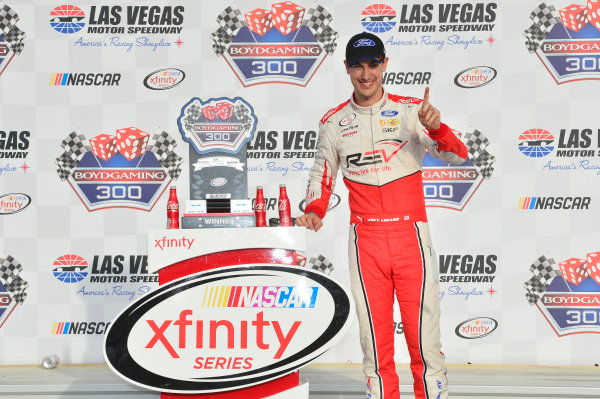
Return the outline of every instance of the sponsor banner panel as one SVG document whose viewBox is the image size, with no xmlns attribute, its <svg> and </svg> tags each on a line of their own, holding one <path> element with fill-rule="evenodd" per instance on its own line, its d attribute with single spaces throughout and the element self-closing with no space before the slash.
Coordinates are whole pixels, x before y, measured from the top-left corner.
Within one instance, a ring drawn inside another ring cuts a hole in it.
<svg viewBox="0 0 600 399">
<path fill-rule="evenodd" d="M 350 326 L 354 309 L 349 293 L 336 282 L 323 274 L 294 266 L 250 264 L 243 267 L 226 267 L 189 276 L 164 285 L 144 299 L 137 302 L 113 321 L 105 337 L 105 357 L 109 366 L 122 377 L 139 386 L 158 391 L 186 393 L 199 393 L 236 389 L 271 380 L 303 366 L 334 345 Z"/>
<path fill-rule="evenodd" d="M 327 111 L 348 99 L 352 89 L 343 62 L 346 40 L 359 31 L 372 32 L 385 42 L 389 63 L 381 78 L 388 92 L 421 99 L 427 86 L 443 120 L 470 150 L 463 165 L 446 165 L 426 154 L 423 168 L 424 190 L 439 279 L 443 350 L 449 363 L 593 366 L 600 317 L 594 241 L 598 243 L 600 150 L 596 86 L 600 71 L 599 2 L 557 0 L 350 2 L 340 0 L 273 2 L 217 2 L 184 0 L 119 4 L 107 1 L 47 2 L 36 0 L 25 5 L 5 0 L 0 8 L 0 82 L 2 89 L 0 140 L 0 249 L 19 260 L 7 262 L 15 272 L 0 282 L 0 364 L 38 364 L 43 356 L 56 352 L 62 363 L 102 362 L 101 345 L 117 314 L 136 301 L 143 301 L 159 290 L 156 269 L 184 257 L 209 251 L 188 230 L 152 235 L 166 225 L 166 187 L 176 184 L 180 204 L 189 199 L 239 191 L 236 197 L 254 199 L 257 184 L 264 187 L 268 222 L 278 224 L 278 184 L 286 184 L 293 218 L 305 212 L 306 180 L 316 154 L 320 120 Z M 323 227 L 318 233 L 302 231 L 304 248 L 295 248 L 297 264 L 329 274 L 344 287 L 351 287 L 347 263 L 348 191 L 339 175 Z M 151 315 L 156 331 L 145 321 L 140 326 L 143 345 L 155 338 L 154 349 L 172 361 L 168 348 L 181 355 L 193 346 L 196 323 L 203 320 L 204 345 L 210 347 L 211 321 L 222 321 L 221 308 L 212 305 L 201 308 L 212 316 L 202 320 L 200 307 L 181 307 L 171 314 Z M 226 322 L 216 327 L 216 342 L 211 354 L 186 357 L 186 371 L 208 373 L 245 372 L 260 364 L 255 355 L 228 353 Z M 269 336 L 271 361 L 290 338 L 279 360 L 285 359 L 310 319 L 295 318 L 279 323 L 281 343 L 273 324 L 263 325 L 263 336 Z M 245 316 L 232 322 L 236 346 L 247 320 L 248 346 L 257 344 L 257 324 L 274 321 L 271 312 L 291 312 L 291 307 L 238 307 Z M 360 363 L 362 359 L 357 323 L 318 362 Z M 364 172 L 381 166 L 401 148 L 392 142 L 344 155 L 342 161 L 365 163 Z M 396 338 L 395 361 L 408 364 L 403 323 L 396 305 L 390 327 Z M 389 135 L 399 131 L 401 116 L 383 110 L 372 121 Z M 293 283 L 252 284 L 213 284 L 213 298 L 221 287 L 262 287 L 266 297 L 283 291 Z M 352 111 L 341 121 L 344 139 L 352 140 L 358 132 Z M 235 239 L 223 239 L 233 250 L 242 240 L 273 245 L 261 236 L 245 237 L 241 227 Z M 179 325 L 190 339 L 185 348 L 178 348 Z M 296 309 L 309 313 L 320 306 L 321 286 L 313 306 Z M 246 189 L 237 176 L 248 173 Z M 163 336 L 156 332 L 170 319 Z M 296 321 L 303 322 L 295 333 L 290 333 Z"/>
</svg>

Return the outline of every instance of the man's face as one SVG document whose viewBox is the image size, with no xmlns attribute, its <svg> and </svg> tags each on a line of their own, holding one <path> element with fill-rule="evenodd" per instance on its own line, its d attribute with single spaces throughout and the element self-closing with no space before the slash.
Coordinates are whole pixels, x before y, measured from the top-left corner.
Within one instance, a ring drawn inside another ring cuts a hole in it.
<svg viewBox="0 0 600 399">
<path fill-rule="evenodd" d="M 372 59 L 366 58 L 359 61 L 350 68 L 345 60 L 344 62 L 354 88 L 355 101 L 359 106 L 368 106 L 372 105 L 381 99 L 382 93 L 382 78 L 387 66 L 388 58 L 385 58 L 382 63 L 378 63 Z"/>
</svg>

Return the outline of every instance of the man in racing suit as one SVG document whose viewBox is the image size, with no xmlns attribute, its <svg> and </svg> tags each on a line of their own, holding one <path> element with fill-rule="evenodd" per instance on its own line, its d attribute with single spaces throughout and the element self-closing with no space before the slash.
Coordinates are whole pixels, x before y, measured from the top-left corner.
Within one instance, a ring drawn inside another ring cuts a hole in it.
<svg viewBox="0 0 600 399">
<path fill-rule="evenodd" d="M 399 304 L 405 337 L 409 350 L 415 397 L 419 399 L 443 399 L 448 397 L 444 356 L 441 352 L 439 320 L 439 282 L 436 256 L 432 246 L 427 220 L 422 182 L 422 164 L 426 149 L 433 156 L 453 164 L 462 164 L 467 158 L 467 148 L 441 120 L 439 111 L 429 104 L 429 87 L 425 91 L 424 100 L 390 94 L 382 88 L 382 75 L 387 65 L 383 43 L 376 35 L 361 33 L 351 38 L 347 45 L 345 65 L 354 89 L 352 98 L 332 109 L 321 119 L 317 152 L 309 178 L 305 214 L 296 219 L 296 224 L 317 231 L 322 225 L 339 167 L 349 192 L 351 222 L 349 238 L 349 262 L 352 290 L 359 321 L 364 370 L 367 380 L 367 399 L 399 399 L 399 380 L 395 371 L 393 313 L 394 292 Z"/>
</svg>

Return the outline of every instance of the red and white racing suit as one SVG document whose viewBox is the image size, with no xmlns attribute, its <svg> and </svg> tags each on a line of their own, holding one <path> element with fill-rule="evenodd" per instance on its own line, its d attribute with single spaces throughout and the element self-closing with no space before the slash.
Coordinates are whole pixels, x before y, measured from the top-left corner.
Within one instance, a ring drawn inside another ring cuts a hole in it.
<svg viewBox="0 0 600 399">
<path fill-rule="evenodd" d="M 420 123 L 418 117 L 421 99 L 397 96 L 384 92 L 383 98 L 371 107 L 360 107 L 351 99 L 326 113 L 321 120 L 317 153 L 309 179 L 306 213 L 313 212 L 324 218 L 339 167 L 349 192 L 351 219 L 349 239 L 349 263 L 353 296 L 356 305 L 360 329 L 360 338 L 364 356 L 364 370 L 367 380 L 367 399 L 399 399 L 399 380 L 395 371 L 393 311 L 394 292 L 399 303 L 404 332 L 409 351 L 416 398 L 444 399 L 448 396 L 443 354 L 441 350 L 439 320 L 439 282 L 436 256 L 432 246 L 427 220 L 422 182 L 422 164 L 426 149 L 435 157 L 450 163 L 459 165 L 467 159 L 467 148 L 444 123 L 438 131 L 427 131 Z"/>
</svg>

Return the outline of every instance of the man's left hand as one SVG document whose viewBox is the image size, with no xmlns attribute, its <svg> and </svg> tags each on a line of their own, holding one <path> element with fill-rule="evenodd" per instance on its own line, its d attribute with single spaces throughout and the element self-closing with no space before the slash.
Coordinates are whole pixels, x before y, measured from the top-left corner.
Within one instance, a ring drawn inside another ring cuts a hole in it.
<svg viewBox="0 0 600 399">
<path fill-rule="evenodd" d="M 429 102 L 429 87 L 425 88 L 425 92 L 421 108 L 418 113 L 418 115 L 420 122 L 425 128 L 429 130 L 436 131 L 440 128 L 441 124 L 441 116 L 439 110 L 432 106 Z"/>
</svg>

